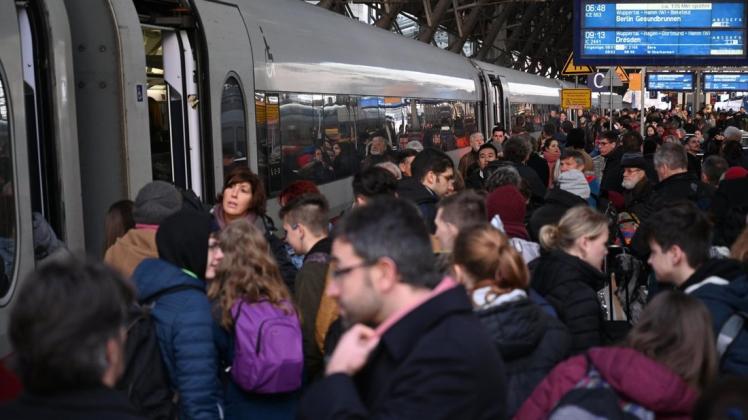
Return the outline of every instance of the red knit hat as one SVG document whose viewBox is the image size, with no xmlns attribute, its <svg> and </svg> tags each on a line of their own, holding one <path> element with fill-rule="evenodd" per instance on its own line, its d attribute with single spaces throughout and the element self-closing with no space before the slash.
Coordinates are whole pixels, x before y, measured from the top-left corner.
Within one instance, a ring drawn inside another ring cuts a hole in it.
<svg viewBox="0 0 748 420">
<path fill-rule="evenodd" d="M 735 166 L 737 167 L 732 167 L 727 170 L 724 174 L 724 180 L 733 180 L 748 177 L 748 170 L 739 166 Z"/>
<path fill-rule="evenodd" d="M 494 190 L 486 197 L 486 208 L 489 221 L 498 214 L 503 222 L 506 234 L 510 237 L 515 237 L 523 239 L 530 239 L 524 223 L 526 212 L 525 198 L 515 186 L 511 185 L 505 185 Z"/>
</svg>

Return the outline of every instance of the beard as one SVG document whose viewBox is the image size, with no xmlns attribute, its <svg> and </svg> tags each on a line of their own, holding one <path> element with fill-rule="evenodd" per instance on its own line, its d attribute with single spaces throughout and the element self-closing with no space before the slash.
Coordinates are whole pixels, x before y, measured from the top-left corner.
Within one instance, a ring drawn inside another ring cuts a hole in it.
<svg viewBox="0 0 748 420">
<path fill-rule="evenodd" d="M 641 180 L 630 180 L 624 179 L 622 182 L 623 189 L 630 190 L 634 189 L 639 182 Z"/>
</svg>

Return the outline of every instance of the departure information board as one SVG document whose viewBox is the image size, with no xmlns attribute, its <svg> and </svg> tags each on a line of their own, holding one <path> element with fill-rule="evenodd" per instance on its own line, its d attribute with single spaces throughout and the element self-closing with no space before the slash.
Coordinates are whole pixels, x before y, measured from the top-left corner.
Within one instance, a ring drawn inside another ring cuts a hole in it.
<svg viewBox="0 0 748 420">
<path fill-rule="evenodd" d="M 694 73 L 646 73 L 646 89 L 652 91 L 690 91 L 694 89 Z"/>
<path fill-rule="evenodd" d="M 668 65 L 691 64 L 724 64 L 746 60 L 746 3 L 738 0 L 662 2 L 648 1 L 576 0 L 574 17 L 575 33 L 575 59 L 582 64 Z"/>
<path fill-rule="evenodd" d="M 748 73 L 705 73 L 703 80 L 704 91 L 716 91 L 720 92 L 737 91 L 748 92 Z"/>
</svg>

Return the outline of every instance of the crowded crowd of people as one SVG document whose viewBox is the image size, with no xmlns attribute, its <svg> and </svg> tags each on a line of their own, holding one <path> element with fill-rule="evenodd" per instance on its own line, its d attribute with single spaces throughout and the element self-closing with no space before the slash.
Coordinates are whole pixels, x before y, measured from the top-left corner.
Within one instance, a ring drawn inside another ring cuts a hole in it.
<svg viewBox="0 0 748 420">
<path fill-rule="evenodd" d="M 352 176 L 353 204 L 338 215 L 312 181 L 293 181 L 279 194 L 280 213 L 268 215 L 264 182 L 245 166 L 232 166 L 212 209 L 167 182 L 153 181 L 141 189 L 134 201 L 115 202 L 106 217 L 107 248 L 102 262 L 64 258 L 41 265 L 20 290 L 8 327 L 14 354 L 0 374 L 20 380 L 21 394 L 0 386 L 0 418 L 137 419 L 284 419 L 395 418 L 410 419 L 745 418 L 748 414 L 748 228 L 748 155 L 744 148 L 745 112 L 715 114 L 706 109 L 693 115 L 677 110 L 647 112 L 645 136 L 639 135 L 641 116 L 637 110 L 619 112 L 612 121 L 595 114 L 578 113 L 575 124 L 563 113 L 552 112 L 541 128 L 519 115 L 510 128 L 469 134 L 467 152 L 456 162 L 443 151 L 413 142 L 375 144 L 377 159 L 365 160 Z"/>
</svg>

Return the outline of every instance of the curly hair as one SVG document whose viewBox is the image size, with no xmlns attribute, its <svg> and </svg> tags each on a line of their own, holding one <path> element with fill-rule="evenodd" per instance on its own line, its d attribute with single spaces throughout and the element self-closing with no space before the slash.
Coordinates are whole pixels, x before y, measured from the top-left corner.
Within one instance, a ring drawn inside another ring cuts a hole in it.
<svg viewBox="0 0 748 420">
<path fill-rule="evenodd" d="M 266 300 L 276 306 L 285 310 L 293 310 L 290 301 L 290 294 L 282 279 L 281 274 L 262 232 L 246 220 L 242 219 L 228 225 L 218 236 L 219 245 L 224 255 L 217 269 L 216 278 L 210 285 L 208 289 L 208 296 L 212 299 L 218 301 L 220 308 L 220 324 L 227 329 L 233 327 L 234 321 L 231 312 L 231 308 L 237 300 L 242 299 L 248 302 L 257 302 L 261 300 Z"/>
</svg>

